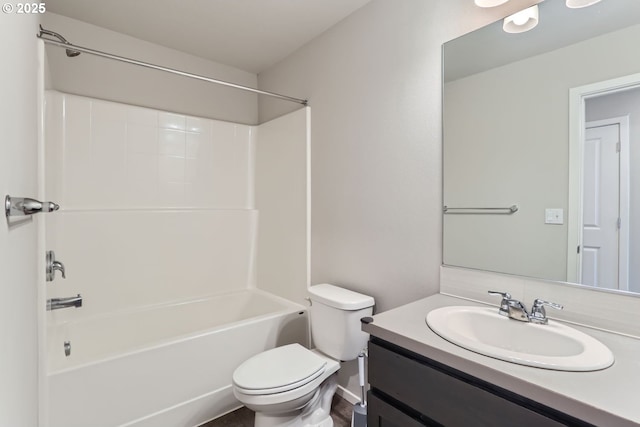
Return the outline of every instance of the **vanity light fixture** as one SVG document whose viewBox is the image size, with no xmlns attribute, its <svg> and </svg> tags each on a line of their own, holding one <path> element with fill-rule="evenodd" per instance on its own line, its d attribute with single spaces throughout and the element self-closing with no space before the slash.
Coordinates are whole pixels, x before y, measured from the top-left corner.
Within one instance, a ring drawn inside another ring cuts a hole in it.
<svg viewBox="0 0 640 427">
<path fill-rule="evenodd" d="M 474 0 L 475 4 L 480 7 L 486 8 L 495 7 L 501 5 L 505 3 L 510 0 Z"/>
<path fill-rule="evenodd" d="M 590 6 L 599 2 L 601 1 L 599 0 L 566 0 L 566 6 L 570 8 L 582 8 Z"/>
<path fill-rule="evenodd" d="M 528 31 L 534 28 L 538 24 L 539 16 L 538 5 L 533 6 L 509 16 L 504 19 L 503 30 L 508 33 L 520 33 Z"/>
</svg>

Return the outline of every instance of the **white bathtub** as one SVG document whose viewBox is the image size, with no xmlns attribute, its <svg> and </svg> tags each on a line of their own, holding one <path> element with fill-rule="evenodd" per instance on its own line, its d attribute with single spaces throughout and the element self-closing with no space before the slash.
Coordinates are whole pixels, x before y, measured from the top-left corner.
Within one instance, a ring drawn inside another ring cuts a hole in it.
<svg viewBox="0 0 640 427">
<path fill-rule="evenodd" d="M 235 368 L 249 357 L 266 349 L 293 342 L 308 343 L 308 321 L 306 308 L 258 290 L 246 290 L 207 298 L 87 319 L 83 321 L 70 321 L 48 326 L 48 427 L 113 427 L 117 426 L 146 427 L 194 427 L 240 406 L 232 394 L 231 377 Z M 71 342 L 71 354 L 67 357 L 64 352 L 64 341 Z"/>
</svg>

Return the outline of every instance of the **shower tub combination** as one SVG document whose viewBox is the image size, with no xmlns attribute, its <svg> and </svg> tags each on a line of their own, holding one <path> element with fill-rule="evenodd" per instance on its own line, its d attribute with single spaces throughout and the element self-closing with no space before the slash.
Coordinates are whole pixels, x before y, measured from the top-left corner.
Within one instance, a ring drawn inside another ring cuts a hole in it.
<svg viewBox="0 0 640 427">
<path fill-rule="evenodd" d="M 61 205 L 60 212 L 45 218 L 45 250 L 55 249 L 67 266 L 68 278 L 46 285 L 46 299 L 83 293 L 83 307 L 47 312 L 45 321 L 47 350 L 45 392 L 41 417 L 47 427 L 194 427 L 241 406 L 232 393 L 232 372 L 246 359 L 265 350 L 290 343 L 309 344 L 307 308 L 273 294 L 301 301 L 308 281 L 308 107 L 255 127 L 56 92 L 47 91 L 44 109 L 44 194 Z M 305 105 L 304 100 L 232 84 L 71 44 L 59 34 L 42 28 L 39 38 L 45 43 L 66 49 L 68 56 L 88 54 L 215 84 L 220 84 Z M 278 174 L 269 172 L 278 164 Z M 253 201 L 261 200 L 258 211 Z"/>
<path fill-rule="evenodd" d="M 284 344 L 309 342 L 306 307 L 275 295 L 300 286 L 300 301 L 306 285 L 306 268 L 290 270 L 305 263 L 305 248 L 276 246 L 264 234 L 258 239 L 258 229 L 271 230 L 268 208 L 255 209 L 251 168 L 255 143 L 253 127 L 187 116 L 50 91 L 47 98 L 48 162 L 47 196 L 60 202 L 61 210 L 45 219 L 46 248 L 55 250 L 67 267 L 67 276 L 46 285 L 47 299 L 82 293 L 83 307 L 49 311 L 46 315 L 47 379 L 42 418 L 52 427 L 194 427 L 241 406 L 231 390 L 233 370 L 246 359 L 265 350 Z M 158 190 L 159 182 L 134 174 L 128 180 L 96 174 L 92 171 L 118 171 L 114 164 L 123 159 L 92 155 L 92 151 L 109 154 L 118 143 L 122 152 L 129 152 L 133 166 L 137 155 L 146 157 L 153 166 L 166 160 L 159 152 L 160 135 L 199 143 L 189 159 L 173 158 L 186 170 L 195 163 L 208 173 L 200 176 L 195 169 L 192 183 L 199 191 L 195 207 L 189 199 L 177 204 Z M 279 119 L 288 122 L 306 118 L 306 110 Z M 142 141 L 154 148 L 151 153 L 137 153 Z M 293 235 L 291 222 L 283 232 L 273 233 L 276 244 L 284 232 Z M 173 122 L 200 132 L 169 128 Z M 277 201 L 279 194 L 261 193 Z M 299 141 L 295 138 L 284 139 L 278 131 L 279 140 Z M 154 197 L 148 201 L 138 195 Z M 269 129 L 260 132 L 266 138 Z"/>
<path fill-rule="evenodd" d="M 48 359 L 49 427 L 130 427 L 196 426 L 241 406 L 232 393 L 231 379 L 234 369 L 249 357 L 270 348 L 295 342 L 308 343 L 308 319 L 305 307 L 259 290 L 253 289 L 125 312 L 117 315 L 102 315 L 76 322 L 70 321 L 48 326 Z M 71 342 L 71 355 L 65 356 L 64 341 Z"/>
</svg>

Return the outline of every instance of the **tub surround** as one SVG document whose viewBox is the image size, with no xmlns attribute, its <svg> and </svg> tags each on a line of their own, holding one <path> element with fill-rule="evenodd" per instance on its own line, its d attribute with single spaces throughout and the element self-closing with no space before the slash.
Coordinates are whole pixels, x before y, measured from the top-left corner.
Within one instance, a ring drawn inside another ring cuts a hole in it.
<svg viewBox="0 0 640 427">
<path fill-rule="evenodd" d="M 46 95 L 45 134 L 45 197 L 61 204 L 60 212 L 45 218 L 45 244 L 66 266 L 67 279 L 57 278 L 46 286 L 47 299 L 79 294 L 85 299 L 82 307 L 46 312 L 46 341 L 49 359 L 45 368 L 48 412 L 43 416 L 51 427 L 197 425 L 241 406 L 231 392 L 232 371 L 244 360 L 270 348 L 291 343 L 309 344 L 306 310 L 303 299 L 308 283 L 308 107 L 256 127 L 219 121 L 50 91 Z M 71 353 L 66 357 L 64 343 L 70 341 Z M 269 201 L 286 198 L 281 206 Z M 259 254 L 267 254 L 267 259 L 261 262 Z"/>
<path fill-rule="evenodd" d="M 256 280 L 259 288 L 301 304 L 306 304 L 307 287 L 309 283 L 310 259 L 310 177 L 310 130 L 311 108 L 306 107 L 258 126 L 255 159 L 255 206 L 260 213 L 257 238 L 258 252 L 256 259 Z"/>
<path fill-rule="evenodd" d="M 454 305 L 464 305 L 479 306 L 481 303 L 445 295 L 438 294 L 374 316 L 374 322 L 363 326 L 363 330 L 375 337 L 509 391 L 571 416 L 595 425 L 624 427 L 640 425 L 640 415 L 635 390 L 640 380 L 640 364 L 637 356 L 640 352 L 640 339 L 574 325 L 575 328 L 598 339 L 612 350 L 616 359 L 614 365 L 607 369 L 593 372 L 561 372 L 523 366 L 510 363 L 477 354 L 457 346 L 436 335 L 427 325 L 425 319 L 428 312 L 437 308 Z"/>
<path fill-rule="evenodd" d="M 45 244 L 66 265 L 67 279 L 58 278 L 47 285 L 47 298 L 81 294 L 85 301 L 81 309 L 49 312 L 47 318 L 56 323 L 182 300 L 255 287 L 255 255 L 258 214 L 254 204 L 253 177 L 256 130 L 250 126 L 188 116 L 52 91 L 46 93 L 45 196 L 61 205 L 60 210 L 45 219 Z"/>
<path fill-rule="evenodd" d="M 47 298 L 82 294 L 85 302 L 82 310 L 60 310 L 47 316 L 57 322 L 102 314 L 256 287 L 303 304 L 308 282 L 308 145 L 309 107 L 257 126 L 252 126 L 178 114 L 47 90 L 46 111 L 45 196 L 61 205 L 60 211 L 46 219 L 46 244 L 67 267 L 67 279 L 58 278 L 47 286 Z"/>
</svg>

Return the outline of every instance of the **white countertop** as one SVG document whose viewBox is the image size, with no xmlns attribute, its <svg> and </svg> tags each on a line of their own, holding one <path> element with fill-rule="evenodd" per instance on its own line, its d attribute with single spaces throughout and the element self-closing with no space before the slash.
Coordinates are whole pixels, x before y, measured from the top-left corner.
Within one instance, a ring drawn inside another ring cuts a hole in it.
<svg viewBox="0 0 640 427">
<path fill-rule="evenodd" d="M 571 326 L 601 341 L 614 353 L 615 361 L 611 367 L 600 371 L 588 372 L 571 372 L 555 371 L 519 365 L 484 356 L 459 347 L 438 336 L 427 326 L 425 318 L 429 311 L 446 306 L 458 305 L 481 306 L 481 304 L 466 300 L 439 294 L 373 316 L 374 322 L 363 326 L 363 330 L 374 336 L 508 390 L 598 426 L 613 427 L 640 426 L 640 340 L 625 336 L 574 325 Z"/>
</svg>

